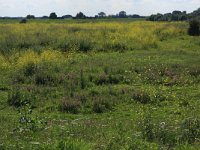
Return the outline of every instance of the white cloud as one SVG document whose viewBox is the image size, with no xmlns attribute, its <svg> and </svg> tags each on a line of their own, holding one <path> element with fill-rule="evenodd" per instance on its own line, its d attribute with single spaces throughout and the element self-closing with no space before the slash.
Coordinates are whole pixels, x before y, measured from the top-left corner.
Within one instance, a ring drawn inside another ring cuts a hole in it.
<svg viewBox="0 0 200 150">
<path fill-rule="evenodd" d="M 0 0 L 0 16 L 24 16 L 28 14 L 33 14 L 37 16 L 48 15 L 52 12 L 56 12 L 59 16 L 69 14 L 75 15 L 77 12 L 81 11 L 88 15 L 94 15 L 101 11 L 103 11 L 109 14 L 115 14 L 122 10 L 128 11 L 126 13 L 132 14 L 149 15 L 153 13 L 161 13 L 170 12 L 174 10 L 185 10 L 190 12 L 200 7 L 200 0 Z"/>
</svg>

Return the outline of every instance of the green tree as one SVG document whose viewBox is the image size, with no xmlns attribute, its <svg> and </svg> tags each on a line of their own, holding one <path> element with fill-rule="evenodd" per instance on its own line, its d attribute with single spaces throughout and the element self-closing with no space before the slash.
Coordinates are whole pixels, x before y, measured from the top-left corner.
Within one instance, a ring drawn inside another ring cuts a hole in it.
<svg viewBox="0 0 200 150">
<path fill-rule="evenodd" d="M 85 19 L 86 17 L 82 12 L 78 12 L 80 13 L 77 13 L 76 18 L 79 19 Z"/>
<path fill-rule="evenodd" d="M 26 16 L 26 19 L 35 19 L 35 16 L 34 15 L 30 15 L 30 14 Z"/>
<path fill-rule="evenodd" d="M 119 17 L 122 18 L 126 18 L 127 16 L 125 11 L 120 11 L 119 13 Z"/>
<path fill-rule="evenodd" d="M 97 14 L 99 15 L 98 16 L 101 18 L 106 17 L 106 13 L 102 12 L 101 12 Z"/>
<path fill-rule="evenodd" d="M 49 17 L 51 19 L 57 19 L 57 16 L 55 12 L 52 12 Z"/>
</svg>

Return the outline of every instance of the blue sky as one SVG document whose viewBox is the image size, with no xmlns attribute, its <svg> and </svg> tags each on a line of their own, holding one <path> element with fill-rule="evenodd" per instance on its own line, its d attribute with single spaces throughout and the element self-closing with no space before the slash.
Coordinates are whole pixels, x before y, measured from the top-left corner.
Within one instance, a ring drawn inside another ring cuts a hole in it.
<svg viewBox="0 0 200 150">
<path fill-rule="evenodd" d="M 76 13 L 81 11 L 87 15 L 92 16 L 96 14 L 101 11 L 103 11 L 107 14 L 115 14 L 122 10 L 126 11 L 128 15 L 129 14 L 133 14 L 148 15 L 155 13 L 165 13 L 170 12 L 174 10 L 186 10 L 188 13 L 200 7 L 200 0 L 0 0 L 0 16 L 25 16 L 28 14 L 32 14 L 37 16 L 48 15 L 52 12 L 56 12 L 59 16 L 69 14 L 75 15 Z"/>
</svg>

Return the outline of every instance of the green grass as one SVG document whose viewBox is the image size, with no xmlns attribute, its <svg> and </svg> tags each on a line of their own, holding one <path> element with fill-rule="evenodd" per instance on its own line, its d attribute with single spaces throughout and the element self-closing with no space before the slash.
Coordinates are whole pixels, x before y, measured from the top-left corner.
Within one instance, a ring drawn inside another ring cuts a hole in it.
<svg viewBox="0 0 200 150">
<path fill-rule="evenodd" d="M 138 49 L 134 49 L 116 50 L 110 49 L 104 52 L 93 49 L 96 45 L 90 50 L 86 52 L 75 51 L 71 50 L 66 52 L 51 47 L 55 44 L 47 45 L 52 48 L 49 50 L 42 47 L 39 53 L 32 46 L 28 49 L 10 49 L 9 56 L 8 53 L 2 53 L 0 60 L 0 138 L 0 149 L 70 149 L 74 150 L 99 149 L 106 149 L 110 150 L 121 149 L 150 149 L 154 150 L 159 149 L 174 149 L 179 150 L 198 149 L 200 145 L 200 94 L 199 90 L 200 86 L 200 63 L 199 38 L 191 37 L 187 36 L 185 32 L 174 35 L 174 31 L 163 40 L 165 33 L 162 34 L 162 38 L 157 37 L 158 46 L 153 48 L 148 44 L 149 48 L 139 45 Z M 144 22 L 137 22 L 130 25 L 140 28 L 139 24 L 144 26 Z M 85 29 L 91 30 L 92 27 L 86 23 Z M 180 23 L 184 30 L 186 31 L 186 27 L 185 23 Z M 24 28 L 19 26 L 19 30 L 24 34 Z M 40 27 L 47 28 L 48 26 L 38 23 Z M 102 26 L 101 21 L 94 26 Z M 121 25 L 123 28 L 126 24 L 122 21 Z M 120 25 L 115 22 L 111 28 L 115 28 L 114 25 Z M 60 30 L 63 30 L 62 26 L 57 24 Z M 108 27 L 109 22 L 102 24 Z M 83 33 L 88 37 L 88 33 L 84 31 Z M 48 31 L 48 38 L 52 32 L 57 33 Z M 14 35 L 19 36 L 17 31 Z M 117 29 L 122 32 L 126 30 Z M 12 24 L 13 28 L 18 28 Z M 158 22 L 156 29 L 160 24 Z M 164 32 L 165 28 L 160 31 Z M 131 37 L 133 33 L 129 33 Z M 31 37 L 28 33 L 27 37 Z"/>
</svg>

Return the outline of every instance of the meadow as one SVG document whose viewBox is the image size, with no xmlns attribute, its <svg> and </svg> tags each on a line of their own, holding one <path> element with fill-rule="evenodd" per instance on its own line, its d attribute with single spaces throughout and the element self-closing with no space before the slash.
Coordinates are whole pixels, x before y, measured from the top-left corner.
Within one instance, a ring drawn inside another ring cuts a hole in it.
<svg viewBox="0 0 200 150">
<path fill-rule="evenodd" d="M 16 21 L 0 20 L 0 150 L 17 149 L 58 150 L 91 150 L 95 149 L 102 150 L 157 150 L 161 149 L 190 150 L 199 149 L 200 143 L 200 38 L 189 36 L 187 32 L 189 26 L 187 22 L 152 22 L 127 19 L 109 20 L 88 20 L 44 21 L 40 20 L 30 21 L 25 24 L 20 24 Z"/>
</svg>

